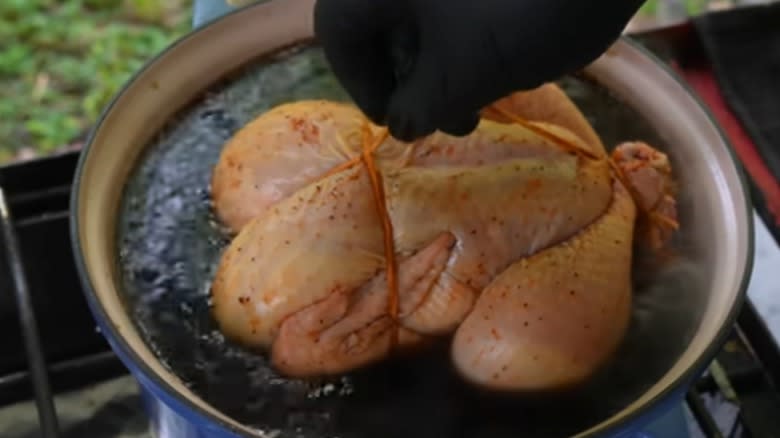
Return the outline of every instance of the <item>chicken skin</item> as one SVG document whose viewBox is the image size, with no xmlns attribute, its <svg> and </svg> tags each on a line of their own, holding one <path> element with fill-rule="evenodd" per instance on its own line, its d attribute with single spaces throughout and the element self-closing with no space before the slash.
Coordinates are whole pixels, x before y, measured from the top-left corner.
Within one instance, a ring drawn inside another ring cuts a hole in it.
<svg viewBox="0 0 780 438">
<path fill-rule="evenodd" d="M 558 87 L 550 83 L 532 91 L 516 93 L 486 108 L 475 132 L 460 138 L 438 133 L 408 144 L 386 136 L 386 131 L 366 121 L 354 105 L 325 101 L 300 101 L 277 106 L 245 126 L 226 145 L 212 175 L 212 198 L 217 216 L 235 235 L 222 257 L 212 288 L 213 313 L 225 335 L 244 345 L 269 352 L 274 366 L 284 375 L 301 378 L 342 373 L 383 360 L 396 351 L 422 346 L 431 338 L 451 336 L 451 356 L 457 370 L 470 382 L 497 390 L 542 390 L 582 382 L 607 360 L 625 336 L 631 309 L 631 262 L 637 218 L 646 215 L 655 246 L 662 246 L 677 226 L 669 163 L 664 154 L 641 142 L 625 143 L 608 155 L 600 139 L 577 108 Z"/>
</svg>

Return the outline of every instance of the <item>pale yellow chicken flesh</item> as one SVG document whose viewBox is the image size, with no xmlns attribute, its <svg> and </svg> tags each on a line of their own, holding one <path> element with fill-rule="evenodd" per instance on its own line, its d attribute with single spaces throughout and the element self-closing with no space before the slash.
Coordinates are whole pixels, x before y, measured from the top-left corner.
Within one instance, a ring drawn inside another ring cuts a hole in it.
<svg viewBox="0 0 780 438">
<path fill-rule="evenodd" d="M 277 106 L 240 130 L 226 146 L 212 176 L 212 194 L 217 215 L 236 235 L 222 258 L 212 289 L 215 316 L 225 334 L 247 346 L 269 351 L 274 365 L 285 376 L 305 377 L 346 372 L 382 360 L 395 350 L 420 346 L 434 337 L 454 334 L 451 357 L 460 373 L 470 381 L 497 389 L 547 389 L 582 381 L 607 359 L 623 338 L 631 308 L 630 275 L 637 193 L 642 194 L 642 211 L 654 211 L 675 223 L 674 201 L 663 182 L 670 178 L 664 156 L 641 142 L 619 147 L 611 163 L 600 140 L 570 100 L 553 84 L 530 92 L 518 93 L 497 103 L 471 135 L 458 138 L 438 133 L 408 145 L 387 137 L 361 162 L 361 154 L 373 139 L 382 140 L 380 128 L 370 125 L 351 105 L 322 101 L 305 101 Z M 652 227 L 659 242 L 669 237 Z"/>
</svg>

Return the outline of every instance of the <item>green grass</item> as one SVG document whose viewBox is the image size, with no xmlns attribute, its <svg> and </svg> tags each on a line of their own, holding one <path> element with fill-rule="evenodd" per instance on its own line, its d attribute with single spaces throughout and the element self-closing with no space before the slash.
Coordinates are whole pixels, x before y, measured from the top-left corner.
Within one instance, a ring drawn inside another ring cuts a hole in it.
<svg viewBox="0 0 780 438">
<path fill-rule="evenodd" d="M 643 14 L 650 16 L 654 16 L 657 10 L 658 6 L 658 0 L 649 0 L 645 2 L 644 2 L 641 8 L 640 9 L 640 13 Z"/>
<path fill-rule="evenodd" d="M 696 15 L 706 10 L 707 5 L 712 1 L 708 0 L 684 0 L 683 3 L 685 7 L 687 14 L 691 16 Z M 659 4 L 664 2 L 662 0 L 647 0 L 640 9 L 640 13 L 650 16 L 655 16 L 659 10 Z"/>
<path fill-rule="evenodd" d="M 135 70 L 190 28 L 190 1 L 179 0 L 1 0 L 0 5 L 0 75 L 0 163 L 7 162 L 23 151 L 45 154 L 76 141 L 87 131 L 104 106 Z"/>
</svg>

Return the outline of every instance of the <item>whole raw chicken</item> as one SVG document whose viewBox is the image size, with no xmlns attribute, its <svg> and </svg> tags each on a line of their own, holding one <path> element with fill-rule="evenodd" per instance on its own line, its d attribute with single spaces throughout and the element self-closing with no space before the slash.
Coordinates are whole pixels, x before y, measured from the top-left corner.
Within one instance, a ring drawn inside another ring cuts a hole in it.
<svg viewBox="0 0 780 438">
<path fill-rule="evenodd" d="M 631 271 L 635 224 L 645 217 L 647 235 L 655 246 L 663 244 L 676 227 L 675 203 L 670 191 L 671 173 L 666 156 L 641 142 L 620 144 L 610 156 L 579 110 L 556 85 L 549 84 L 532 91 L 516 93 L 487 108 L 476 131 L 463 138 L 436 133 L 415 143 L 402 143 L 386 136 L 386 131 L 367 122 L 358 109 L 348 104 L 325 101 L 301 101 L 277 106 L 244 127 L 227 143 L 215 168 L 211 187 L 215 210 L 222 222 L 237 234 L 224 253 L 212 287 L 214 314 L 226 336 L 247 346 L 269 351 L 276 370 L 290 377 L 311 377 L 350 371 L 441 336 L 452 335 L 451 356 L 458 371 L 471 382 L 497 390 L 546 390 L 582 382 L 607 360 L 625 336 L 631 310 Z"/>
</svg>

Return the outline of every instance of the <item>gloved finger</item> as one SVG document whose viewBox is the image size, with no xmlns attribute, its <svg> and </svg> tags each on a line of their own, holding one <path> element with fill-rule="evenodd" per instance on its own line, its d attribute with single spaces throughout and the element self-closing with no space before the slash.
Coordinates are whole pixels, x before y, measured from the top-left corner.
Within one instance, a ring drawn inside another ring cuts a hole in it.
<svg viewBox="0 0 780 438">
<path fill-rule="evenodd" d="M 443 86 L 444 80 L 441 69 L 436 61 L 436 54 L 432 52 L 419 51 L 410 71 L 397 86 L 388 103 L 387 118 L 389 131 L 396 138 L 403 141 L 411 141 L 433 133 L 438 127 L 439 118 L 443 109 L 440 103 L 446 94 Z"/>
<path fill-rule="evenodd" d="M 480 119 L 479 113 L 469 113 L 462 116 L 443 119 L 441 126 L 437 129 L 447 134 L 458 137 L 467 135 L 474 131 L 479 123 Z"/>
<path fill-rule="evenodd" d="M 407 142 L 411 142 L 417 139 L 424 137 L 433 133 L 436 129 L 435 125 L 429 121 L 425 121 L 420 117 L 416 117 L 405 112 L 388 110 L 388 121 L 387 125 L 389 133 L 395 138 L 401 141 Z"/>
<path fill-rule="evenodd" d="M 396 85 L 393 62 L 386 46 L 386 35 L 392 27 L 398 16 L 398 6 L 391 0 L 317 0 L 314 10 L 314 27 L 316 36 L 336 77 L 355 103 L 374 123 L 384 125 L 388 101 Z"/>
<path fill-rule="evenodd" d="M 502 86 L 495 81 L 485 77 L 485 67 L 490 63 L 484 59 L 488 54 L 482 47 L 476 46 L 468 35 L 455 35 L 439 32 L 434 29 L 421 29 L 416 59 L 409 74 L 399 83 L 388 105 L 388 124 L 391 134 L 409 141 L 429 134 L 437 130 L 456 136 L 462 136 L 471 133 L 479 123 L 479 110 L 487 103 L 485 94 L 494 95 Z"/>
</svg>

